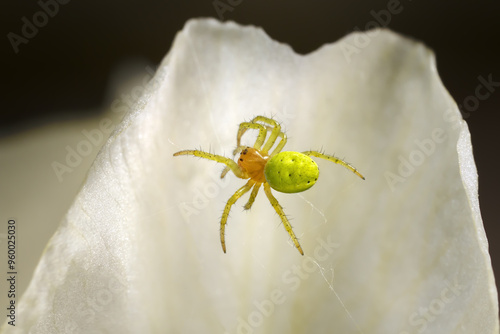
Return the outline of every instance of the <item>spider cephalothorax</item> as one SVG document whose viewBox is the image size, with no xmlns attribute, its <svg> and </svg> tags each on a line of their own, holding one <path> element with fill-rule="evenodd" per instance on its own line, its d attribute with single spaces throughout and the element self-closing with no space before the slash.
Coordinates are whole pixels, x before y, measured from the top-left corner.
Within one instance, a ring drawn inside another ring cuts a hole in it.
<svg viewBox="0 0 500 334">
<path fill-rule="evenodd" d="M 225 239 L 225 227 L 231 207 L 240 197 L 252 189 L 250 197 L 244 208 L 250 209 L 256 197 L 261 186 L 263 186 L 265 194 L 280 217 L 286 229 L 299 252 L 303 255 L 303 251 L 281 206 L 271 192 L 271 188 L 283 193 L 295 193 L 305 191 L 314 185 L 319 175 L 319 169 L 314 160 L 309 157 L 312 156 L 332 161 L 347 168 L 363 179 L 364 178 L 353 166 L 338 158 L 315 151 L 297 152 L 281 152 L 287 141 L 286 133 L 282 132 L 280 124 L 270 118 L 262 116 L 258 116 L 249 122 L 244 122 L 240 124 L 237 136 L 237 146 L 234 152 L 235 157 L 240 152 L 237 164 L 234 160 L 225 157 L 197 150 L 186 150 L 175 153 L 174 156 L 185 155 L 192 155 L 215 161 L 227 165 L 221 175 L 223 179 L 230 169 L 238 178 L 249 179 L 247 183 L 235 192 L 228 201 L 222 215 L 220 233 L 221 242 L 224 253 L 226 252 Z M 253 147 L 241 146 L 241 137 L 249 129 L 254 129 L 260 131 Z M 270 154 L 269 152 L 278 138 L 281 139 Z"/>
<path fill-rule="evenodd" d="M 263 156 L 259 150 L 250 147 L 246 147 L 241 153 L 238 160 L 238 165 L 242 170 L 248 177 L 256 182 L 261 183 L 265 182 L 265 178 L 264 171 L 266 164 L 269 159 L 268 155 Z"/>
</svg>

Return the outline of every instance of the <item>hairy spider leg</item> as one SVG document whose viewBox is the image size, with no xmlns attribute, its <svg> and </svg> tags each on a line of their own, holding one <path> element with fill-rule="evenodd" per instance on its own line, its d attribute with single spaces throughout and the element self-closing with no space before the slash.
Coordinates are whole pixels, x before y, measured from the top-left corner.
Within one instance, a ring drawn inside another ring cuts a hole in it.
<svg viewBox="0 0 500 334">
<path fill-rule="evenodd" d="M 267 133 L 267 129 L 262 124 L 245 122 L 240 124 L 239 129 L 237 136 L 237 147 L 234 152 L 234 156 L 235 155 L 241 151 L 241 139 L 244 133 L 249 129 L 255 129 L 259 130 L 259 134 L 253 147 L 259 150 L 262 146 L 265 141 L 265 140 Z"/>
<path fill-rule="evenodd" d="M 286 144 L 287 142 L 287 137 L 285 133 L 284 132 L 280 132 L 280 133 L 278 136 L 282 138 L 281 140 L 275 148 L 270 155 L 270 157 L 272 157 L 281 151 Z"/>
<path fill-rule="evenodd" d="M 244 208 L 245 210 L 249 210 L 253 204 L 260 188 L 262 184 L 263 183 L 256 183 L 253 188 L 249 199 L 247 203 L 245 204 Z"/>
<path fill-rule="evenodd" d="M 269 150 L 271 149 L 275 142 L 278 137 L 282 133 L 281 130 L 281 126 L 279 123 L 272 119 L 262 116 L 256 116 L 252 122 L 259 121 L 269 124 L 273 127 L 273 129 L 267 141 L 261 151 L 262 151 L 263 154 L 267 155 Z"/>
<path fill-rule="evenodd" d="M 249 180 L 246 184 L 235 192 L 230 198 L 227 202 L 222 215 L 221 221 L 220 232 L 220 236 L 222 248 L 224 253 L 226 253 L 225 238 L 225 225 L 226 225 L 230 210 L 233 204 L 243 195 L 250 190 L 255 183 L 253 180 Z"/>
<path fill-rule="evenodd" d="M 364 176 L 359 173 L 356 168 L 351 165 L 343 160 L 331 155 L 326 155 L 316 151 L 306 151 L 302 153 L 308 156 L 312 156 L 320 158 L 331 161 L 344 167 L 350 170 L 358 176 L 364 180 L 365 180 Z"/>
<path fill-rule="evenodd" d="M 265 193 L 269 200 L 271 204 L 280 217 L 285 228 L 289 234 L 295 245 L 301 255 L 305 255 L 304 254 L 299 242 L 292 229 L 292 227 L 287 218 L 281 206 L 278 201 L 272 194 L 270 186 L 267 182 L 265 183 L 264 184 L 264 189 Z"/>
<path fill-rule="evenodd" d="M 281 131 L 278 135 L 278 137 L 282 139 L 281 140 L 277 146 L 275 148 L 270 156 L 271 157 L 280 152 L 286 144 L 287 140 L 286 134 L 285 133 Z M 238 147 L 234 150 L 233 154 L 236 155 L 236 154 L 241 152 L 246 146 L 242 145 L 238 142 Z M 274 128 L 270 126 L 266 125 L 265 127 L 271 134 Z M 261 147 L 257 148 L 254 144 L 254 148 L 258 149 Z"/>
<path fill-rule="evenodd" d="M 247 179 L 248 175 L 242 171 L 236 162 L 231 159 L 227 158 L 223 156 L 213 154 L 197 150 L 185 150 L 174 153 L 174 156 L 187 155 L 191 155 L 210 160 L 225 164 L 236 176 L 243 179 Z"/>
<path fill-rule="evenodd" d="M 281 140 L 269 156 L 271 157 L 280 152 L 286 144 L 287 140 L 287 136 L 281 129 L 281 125 L 273 119 L 262 116 L 258 116 L 253 120 L 260 121 L 271 126 L 272 127 L 266 126 L 271 133 L 269 138 L 263 149 L 266 153 L 271 149 L 278 137 L 282 139 Z"/>
<path fill-rule="evenodd" d="M 266 155 L 275 142 L 278 137 L 284 138 L 285 136 L 283 132 L 281 132 L 281 127 L 279 123 L 272 119 L 264 116 L 257 116 L 252 119 L 250 123 L 260 124 L 256 122 L 262 122 L 267 130 L 272 132 L 271 133 L 265 146 L 260 150 Z M 247 129 L 244 129 L 241 134 L 240 138 L 245 133 Z M 280 147 L 283 148 L 284 144 Z M 254 148 L 258 148 L 255 145 Z M 237 144 L 240 146 L 240 143 Z M 278 153 L 279 151 L 275 152 Z"/>
<path fill-rule="evenodd" d="M 230 169 L 230 168 L 226 166 L 223 170 L 221 174 L 220 178 L 223 179 L 229 171 Z"/>
<path fill-rule="evenodd" d="M 241 123 L 239 129 L 237 137 L 237 146 L 233 153 L 235 155 L 241 152 L 246 146 L 241 146 L 241 138 L 248 129 L 259 129 L 259 134 L 253 148 L 262 151 L 262 155 L 267 155 L 269 150 L 274 144 L 277 138 L 280 136 L 281 140 L 270 156 L 271 157 L 280 152 L 286 144 L 287 140 L 286 134 L 281 131 L 281 126 L 275 121 L 269 118 L 262 116 L 257 116 L 250 122 Z M 261 147 L 264 142 L 267 135 L 267 131 L 271 131 L 268 141 L 265 145 L 266 149 L 261 149 Z M 221 173 L 221 179 L 225 177 L 229 171 L 229 167 L 225 167 Z M 260 121 L 265 124 L 256 123 Z"/>
<path fill-rule="evenodd" d="M 263 127 L 268 131 L 272 131 L 273 127 L 271 126 L 266 125 L 265 121 L 264 124 L 257 123 L 259 118 L 264 117 L 262 116 L 258 116 L 254 118 L 249 122 L 245 122 L 240 124 L 240 128 L 241 134 L 239 131 L 237 138 L 237 146 L 240 146 L 240 142 L 239 140 L 248 129 L 248 127 L 241 129 L 241 124 L 257 124 Z M 261 145 L 264 143 L 265 139 L 266 138 L 264 138 L 261 144 Z"/>
</svg>

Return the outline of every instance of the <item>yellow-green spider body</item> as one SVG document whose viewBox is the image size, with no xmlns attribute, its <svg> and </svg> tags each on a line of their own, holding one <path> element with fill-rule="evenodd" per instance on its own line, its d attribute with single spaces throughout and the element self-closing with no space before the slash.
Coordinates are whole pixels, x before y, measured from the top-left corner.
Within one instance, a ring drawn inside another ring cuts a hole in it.
<svg viewBox="0 0 500 334">
<path fill-rule="evenodd" d="M 285 193 L 297 193 L 307 190 L 315 184 L 319 176 L 319 168 L 311 156 L 332 161 L 345 167 L 363 179 L 364 178 L 353 166 L 338 158 L 315 151 L 295 152 L 281 152 L 287 141 L 286 134 L 281 131 L 281 125 L 272 119 L 262 116 L 257 116 L 252 121 L 241 123 L 237 135 L 237 146 L 234 152 L 235 157 L 240 152 L 237 162 L 229 158 L 197 150 L 186 150 L 174 153 L 174 156 L 185 155 L 192 155 L 222 163 L 227 165 L 220 177 L 224 178 L 230 169 L 238 178 L 249 179 L 247 183 L 235 192 L 228 201 L 224 209 L 221 220 L 220 236 L 222 248 L 226 253 L 225 238 L 225 228 L 231 207 L 241 196 L 251 190 L 251 195 L 244 208 L 248 210 L 252 206 L 261 186 L 273 207 L 280 217 L 286 229 L 299 252 L 303 255 L 303 251 L 281 206 L 271 192 L 271 188 L 277 191 Z M 250 129 L 258 130 L 259 133 L 253 147 L 241 145 L 241 139 L 244 133 Z M 281 139 L 270 154 L 269 152 L 279 137 Z"/>
<path fill-rule="evenodd" d="M 272 157 L 267 163 L 264 169 L 265 179 L 274 190 L 285 193 L 297 193 L 307 190 L 315 184 L 319 175 L 319 168 L 315 161 L 308 156 L 299 152 L 288 151 L 284 152 L 281 152 Z"/>
</svg>

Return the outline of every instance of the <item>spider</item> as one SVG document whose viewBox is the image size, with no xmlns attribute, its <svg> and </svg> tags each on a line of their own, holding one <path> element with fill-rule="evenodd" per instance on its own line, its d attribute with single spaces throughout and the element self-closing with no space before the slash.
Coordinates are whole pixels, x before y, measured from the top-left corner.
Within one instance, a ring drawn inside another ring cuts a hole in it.
<svg viewBox="0 0 500 334">
<path fill-rule="evenodd" d="M 249 122 L 240 123 L 237 135 L 237 146 L 233 153 L 235 157 L 240 152 L 237 162 L 229 158 L 198 150 L 185 150 L 174 153 L 173 156 L 191 155 L 225 164 L 226 166 L 222 172 L 221 179 L 231 170 L 238 178 L 249 179 L 247 183 L 236 191 L 228 200 L 223 212 L 220 225 L 220 236 L 223 252 L 226 253 L 225 236 L 225 227 L 231 207 L 239 198 L 252 189 L 248 202 L 243 206 L 246 211 L 251 208 L 261 186 L 271 204 L 279 216 L 285 228 L 301 255 L 304 253 L 298 240 L 294 233 L 281 205 L 271 192 L 271 188 L 277 191 L 285 193 L 296 193 L 304 191 L 312 187 L 318 179 L 319 169 L 316 163 L 310 156 L 331 161 L 348 169 L 364 180 L 365 178 L 350 164 L 336 157 L 315 151 L 296 152 L 290 151 L 281 152 L 287 141 L 286 133 L 282 132 L 280 124 L 271 118 L 261 116 L 257 116 Z M 252 148 L 241 144 L 241 138 L 248 129 L 258 130 L 259 134 Z M 279 137 L 281 139 L 271 153 L 269 152 Z"/>
</svg>

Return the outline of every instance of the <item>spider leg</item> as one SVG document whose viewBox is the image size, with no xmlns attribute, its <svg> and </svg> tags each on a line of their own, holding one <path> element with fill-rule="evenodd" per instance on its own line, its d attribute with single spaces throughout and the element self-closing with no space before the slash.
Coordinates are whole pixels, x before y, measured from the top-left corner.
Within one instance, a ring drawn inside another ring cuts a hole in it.
<svg viewBox="0 0 500 334">
<path fill-rule="evenodd" d="M 281 132 L 277 135 L 282 138 L 278 145 L 275 148 L 272 152 L 270 156 L 271 157 L 280 152 L 282 152 L 281 151 L 285 145 L 287 141 L 287 137 L 285 133 L 283 132 Z"/>
<path fill-rule="evenodd" d="M 210 160 L 225 164 L 237 177 L 245 179 L 249 177 L 241 169 L 236 162 L 231 159 L 227 158 L 223 156 L 213 154 L 197 150 L 183 150 L 173 154 L 174 156 L 187 155 L 191 155 Z"/>
<path fill-rule="evenodd" d="M 274 120 L 273 119 L 262 116 L 257 116 L 251 121 L 254 122 L 258 122 L 258 121 L 271 125 L 273 129 L 272 130 L 270 135 L 267 141 L 262 149 L 263 153 L 267 155 L 268 151 L 271 149 L 275 142 L 278 137 L 282 133 L 280 124 Z"/>
<path fill-rule="evenodd" d="M 306 151 L 301 153 L 303 153 L 303 154 L 320 158 L 331 161 L 344 167 L 350 170 L 358 176 L 364 180 L 364 176 L 359 173 L 356 168 L 351 165 L 345 161 L 336 157 L 332 155 L 326 155 L 316 151 Z"/>
<path fill-rule="evenodd" d="M 221 174 L 220 178 L 223 179 L 229 171 L 230 169 L 227 165 L 223 170 Z"/>
<path fill-rule="evenodd" d="M 253 204 L 260 188 L 262 184 L 263 183 L 256 183 L 254 186 L 249 199 L 247 203 L 245 204 L 244 208 L 245 210 L 249 210 Z"/>
<path fill-rule="evenodd" d="M 239 128 L 237 136 L 237 146 L 233 153 L 235 155 L 240 152 L 245 146 L 241 146 L 241 139 L 244 133 L 249 129 L 255 129 L 259 130 L 259 134 L 253 147 L 259 150 L 264 142 L 267 134 L 267 129 L 261 124 L 256 123 L 252 122 L 244 122 L 239 125 Z"/>
<path fill-rule="evenodd" d="M 264 184 L 264 190 L 271 204 L 280 217 L 285 228 L 289 234 L 295 245 L 301 255 L 305 255 L 304 254 L 299 242 L 292 229 L 292 227 L 287 218 L 283 210 L 283 209 L 276 198 L 272 195 L 270 186 L 267 182 L 265 183 Z"/>
<path fill-rule="evenodd" d="M 238 146 L 236 147 L 238 148 L 234 149 L 233 154 L 235 156 L 242 151 L 243 151 L 246 146 Z M 226 166 L 222 172 L 220 177 L 221 179 L 225 177 L 225 176 L 228 172 L 230 169 L 230 168 Z M 238 140 L 240 139 L 239 137 Z"/>
<path fill-rule="evenodd" d="M 255 129 L 259 130 L 259 134 L 253 147 L 258 150 L 261 150 L 262 145 L 263 145 L 267 135 L 267 131 L 270 131 L 271 133 L 270 137 L 266 146 L 272 147 L 278 137 L 282 139 L 273 151 L 271 157 L 276 154 L 280 152 L 286 144 L 287 140 L 286 134 L 280 130 L 281 128 L 279 124 L 273 120 L 262 116 L 257 116 L 250 122 L 245 122 L 240 124 L 239 129 L 237 136 L 237 147 L 233 150 L 233 155 L 237 156 L 236 155 L 244 150 L 247 146 L 241 144 L 241 139 L 244 133 L 249 129 Z M 221 178 L 225 177 L 229 170 L 229 167 L 225 167 L 221 174 Z M 267 154 L 269 150 L 263 150 L 262 153 Z M 276 134 L 276 124 L 278 127 L 279 133 Z M 261 121 L 264 125 L 257 123 L 253 122 Z M 266 124 L 268 124 L 274 125 L 272 126 Z M 274 139 L 271 138 L 274 136 Z"/>
<path fill-rule="evenodd" d="M 280 143 L 276 147 L 270 155 L 271 157 L 281 151 L 285 145 L 287 141 L 287 137 L 281 130 L 281 125 L 273 119 L 263 116 L 256 116 L 251 122 L 261 122 L 265 124 L 268 131 L 272 131 L 267 141 L 262 149 L 263 153 L 267 154 L 272 147 L 276 141 L 279 136 L 281 139 Z"/>
<path fill-rule="evenodd" d="M 233 153 L 235 155 L 242 151 L 246 146 L 241 146 L 241 138 L 248 129 L 259 129 L 259 134 L 253 148 L 261 151 L 265 156 L 272 147 L 279 136 L 281 140 L 270 156 L 272 156 L 280 152 L 286 144 L 286 135 L 281 130 L 281 125 L 271 118 L 261 116 L 257 116 L 250 122 L 244 122 L 240 124 L 239 130 L 237 136 L 237 146 Z M 268 131 L 271 132 L 267 142 L 264 144 Z M 261 148 L 263 144 L 265 146 L 262 148 Z M 257 123 L 259 122 L 264 124 Z"/>
<path fill-rule="evenodd" d="M 227 202 L 222 215 L 221 221 L 220 232 L 220 236 L 222 248 L 224 253 L 226 253 L 225 238 L 225 225 L 226 225 L 230 210 L 233 204 L 243 195 L 251 189 L 255 182 L 250 179 L 246 184 L 235 192 L 230 198 Z"/>
</svg>

